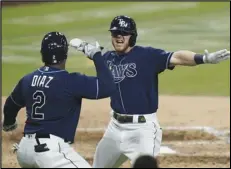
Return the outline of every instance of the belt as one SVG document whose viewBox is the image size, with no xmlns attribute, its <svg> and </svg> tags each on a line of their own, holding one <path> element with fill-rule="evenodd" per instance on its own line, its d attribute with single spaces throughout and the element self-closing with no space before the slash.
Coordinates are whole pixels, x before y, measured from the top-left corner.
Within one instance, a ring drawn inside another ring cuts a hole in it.
<svg viewBox="0 0 231 169">
<path fill-rule="evenodd" d="M 47 139 L 51 138 L 50 134 L 37 133 L 33 133 L 35 134 L 35 139 L 37 139 L 41 138 L 39 139 L 44 138 L 49 138 Z M 73 143 L 67 140 L 68 139 L 63 139 L 65 143 L 67 143 L 71 144 Z M 28 136 L 31 137 L 29 136 L 33 134 L 31 134 L 23 133 L 24 137 Z"/>
<path fill-rule="evenodd" d="M 50 138 L 50 134 L 45 134 L 37 133 L 33 133 L 35 134 L 35 138 Z M 27 133 L 29 134 L 25 133 L 23 133 L 24 137 L 28 136 L 31 137 L 29 136 L 34 134 L 29 133 L 31 134 Z"/>
<path fill-rule="evenodd" d="M 131 115 L 121 115 L 115 112 L 113 112 L 113 116 L 118 122 L 123 123 L 133 123 L 134 122 L 133 119 L 134 117 Z M 146 122 L 146 118 L 142 115 L 139 115 L 138 118 L 138 123 L 145 123 Z"/>
</svg>

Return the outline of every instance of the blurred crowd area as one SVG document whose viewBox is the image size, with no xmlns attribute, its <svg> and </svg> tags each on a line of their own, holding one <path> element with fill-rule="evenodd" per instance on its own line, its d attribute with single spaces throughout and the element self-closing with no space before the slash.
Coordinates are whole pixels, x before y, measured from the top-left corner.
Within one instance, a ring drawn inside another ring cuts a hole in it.
<svg viewBox="0 0 231 169">
<path fill-rule="evenodd" d="M 39 2 L 36 0 L 29 0 L 31 1 L 27 0 L 29 1 L 16 0 L 10 1 L 12 0 L 8 1 L 10 0 L 1 0 L 1 7 L 14 6 L 21 5 L 32 4 L 43 3 L 47 3 L 45 2 Z"/>
</svg>

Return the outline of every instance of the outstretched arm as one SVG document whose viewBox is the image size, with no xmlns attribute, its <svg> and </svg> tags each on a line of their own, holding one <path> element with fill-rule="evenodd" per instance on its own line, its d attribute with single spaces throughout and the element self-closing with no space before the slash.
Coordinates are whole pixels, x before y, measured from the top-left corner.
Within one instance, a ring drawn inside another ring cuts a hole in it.
<svg viewBox="0 0 231 169">
<path fill-rule="evenodd" d="M 101 53 L 102 47 L 101 48 L 97 42 L 96 45 L 92 45 L 79 39 L 75 38 L 70 41 L 70 45 L 79 51 L 81 51 L 90 59 L 94 61 L 97 76 L 95 77 L 83 75 L 76 73 L 74 73 L 70 74 L 71 82 L 71 88 L 73 92 L 76 96 L 80 96 L 84 98 L 93 99 L 99 99 L 103 98 L 110 97 L 115 90 L 116 90 L 116 85 L 115 85 L 113 77 L 104 60 Z"/>
<path fill-rule="evenodd" d="M 206 49 L 204 54 L 198 54 L 191 51 L 183 50 L 178 51 L 174 52 L 170 60 L 170 66 L 182 65 L 183 66 L 195 66 L 199 64 L 207 64 L 205 63 L 211 64 L 215 64 L 220 62 L 224 60 L 226 60 L 230 58 L 230 51 L 228 51 L 225 49 L 218 51 L 211 53 L 209 53 Z"/>
</svg>

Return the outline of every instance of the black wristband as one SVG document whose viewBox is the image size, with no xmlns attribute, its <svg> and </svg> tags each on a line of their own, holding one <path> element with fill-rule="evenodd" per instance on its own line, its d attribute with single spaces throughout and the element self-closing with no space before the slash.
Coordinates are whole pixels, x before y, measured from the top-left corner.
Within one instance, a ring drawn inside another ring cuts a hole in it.
<svg viewBox="0 0 231 169">
<path fill-rule="evenodd" d="M 203 55 L 201 54 L 195 54 L 194 56 L 194 60 L 196 64 L 204 64 L 203 57 Z"/>
</svg>

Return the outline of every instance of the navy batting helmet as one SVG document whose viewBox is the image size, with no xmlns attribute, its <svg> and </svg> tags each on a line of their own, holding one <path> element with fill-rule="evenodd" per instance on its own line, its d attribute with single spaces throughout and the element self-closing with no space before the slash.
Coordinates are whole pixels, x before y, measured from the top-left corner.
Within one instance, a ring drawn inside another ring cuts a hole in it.
<svg viewBox="0 0 231 169">
<path fill-rule="evenodd" d="M 41 49 L 40 51 L 42 56 L 42 60 L 44 63 L 54 65 L 52 64 L 57 64 L 66 59 L 67 59 L 68 47 L 68 43 L 66 38 L 65 35 L 59 32 L 48 32 L 44 37 L 41 44 Z"/>
<path fill-rule="evenodd" d="M 136 44 L 136 40 L 138 33 L 137 35 L 137 30 L 135 21 L 130 17 L 122 15 L 118 16 L 117 16 L 112 20 L 109 31 L 119 31 L 131 34 L 132 35 L 130 39 L 129 44 L 130 46 L 134 46 Z"/>
</svg>

